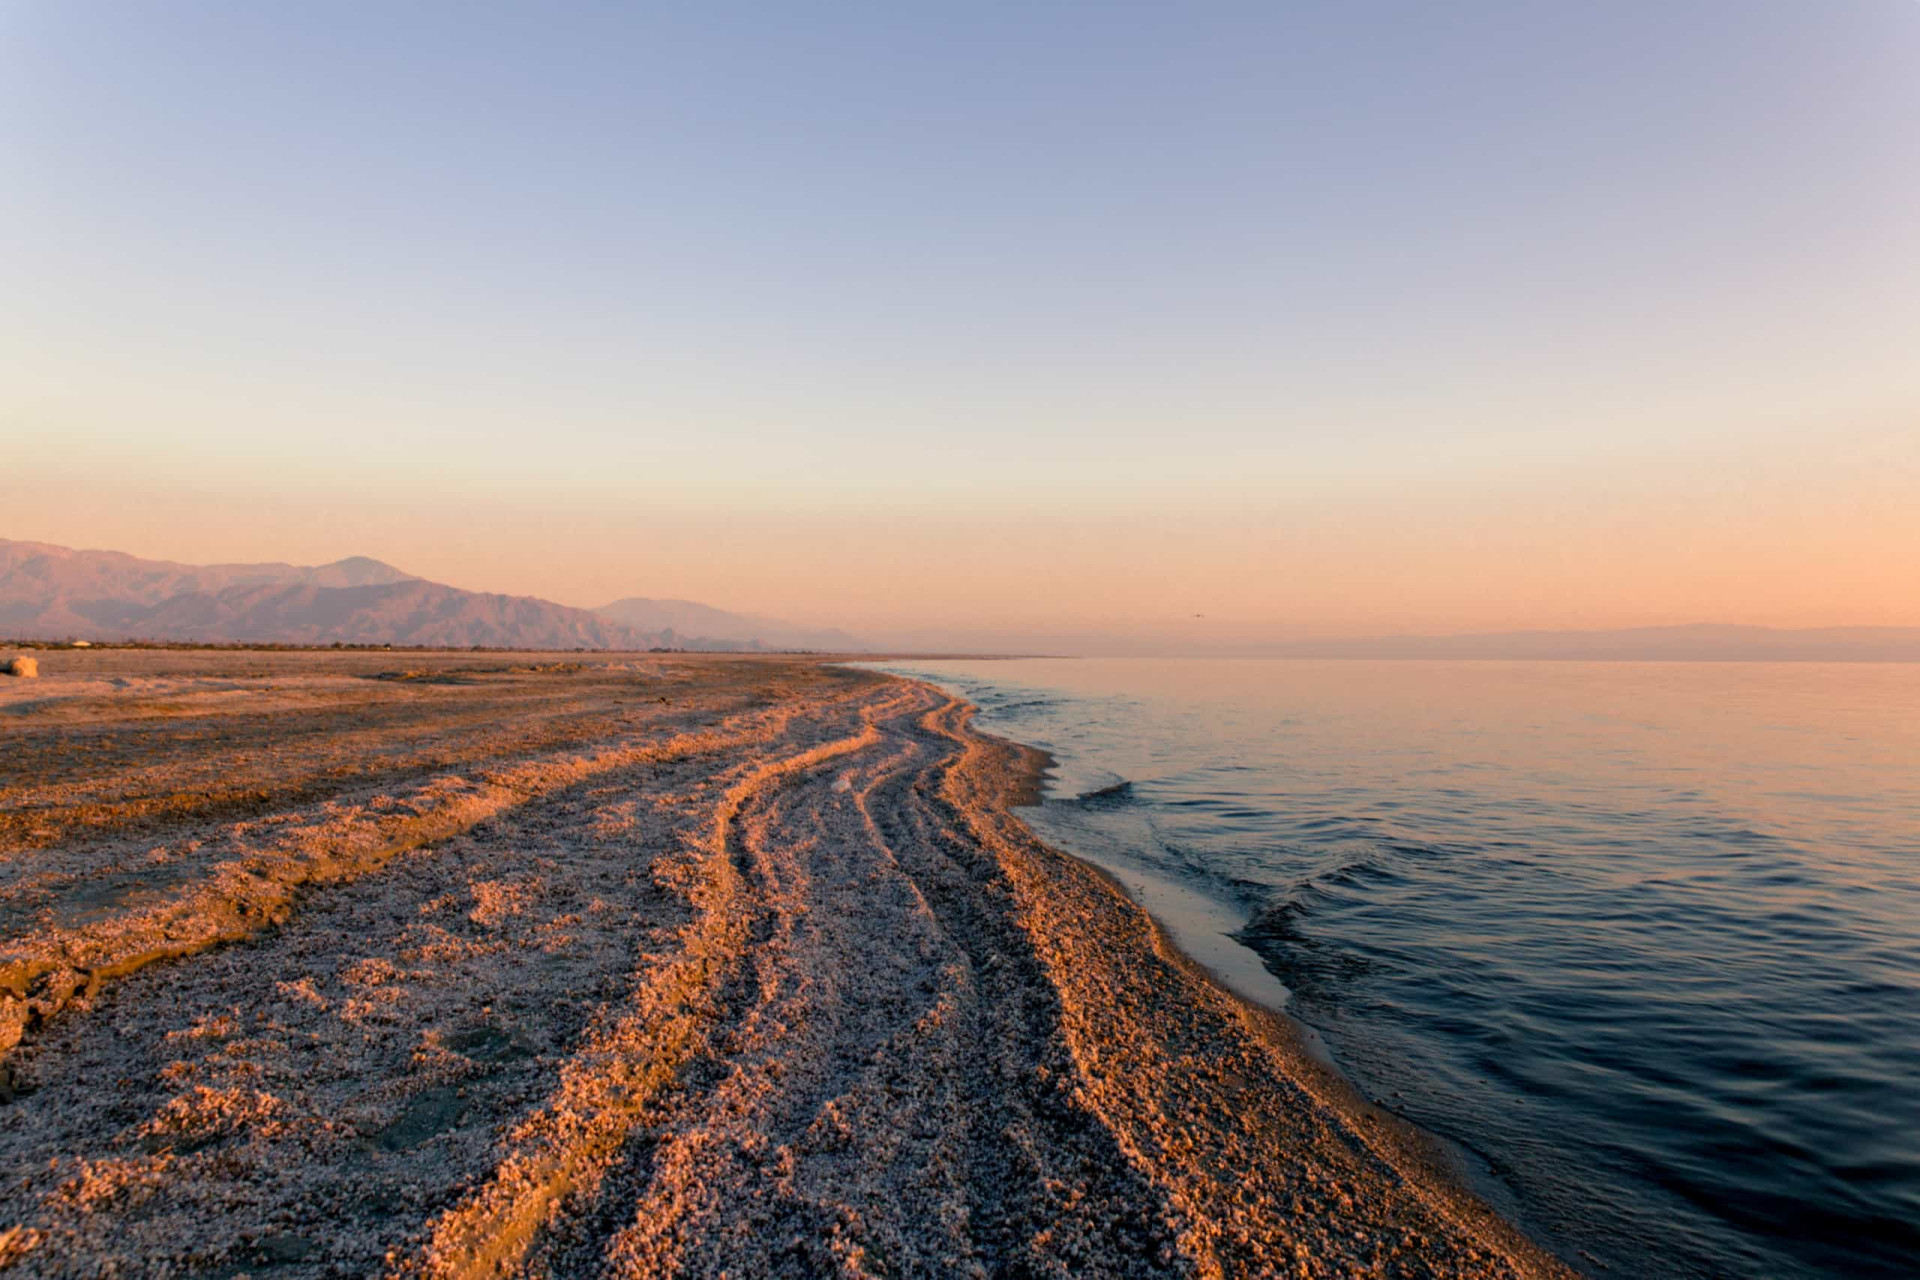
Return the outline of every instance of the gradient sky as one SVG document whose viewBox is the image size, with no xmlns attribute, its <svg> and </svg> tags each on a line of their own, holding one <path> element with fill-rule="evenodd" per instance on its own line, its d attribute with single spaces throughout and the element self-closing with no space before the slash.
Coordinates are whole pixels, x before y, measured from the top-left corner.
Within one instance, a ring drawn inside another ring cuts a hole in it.
<svg viewBox="0 0 1920 1280">
<path fill-rule="evenodd" d="M 1910 0 L 1300 4 L 606 5 L 130 3 L 45 0 L 0 8 L 0 534 L 193 561 L 379 557 L 438 580 L 592 606 L 623 595 L 679 596 L 844 627 L 899 644 L 1214 643 L 1270 636 L 1717 621 L 1920 625 L 1920 5 Z"/>
</svg>

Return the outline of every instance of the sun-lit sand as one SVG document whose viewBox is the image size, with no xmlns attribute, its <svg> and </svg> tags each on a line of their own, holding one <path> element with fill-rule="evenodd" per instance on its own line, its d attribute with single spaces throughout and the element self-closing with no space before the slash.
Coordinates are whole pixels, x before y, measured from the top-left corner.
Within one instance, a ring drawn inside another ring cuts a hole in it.
<svg viewBox="0 0 1920 1280">
<path fill-rule="evenodd" d="M 799 659 L 484 654 L 93 651 L 43 653 L 40 679 L 0 682 L 0 1266 L 22 1275 L 1555 1275 L 1563 1272 L 1451 1183 L 1419 1143 L 1304 1055 L 1284 1025 L 1210 981 L 1099 871 L 1040 845 L 1007 809 L 1034 781 L 1032 754 L 969 731 L 969 708 L 928 686 Z"/>
</svg>

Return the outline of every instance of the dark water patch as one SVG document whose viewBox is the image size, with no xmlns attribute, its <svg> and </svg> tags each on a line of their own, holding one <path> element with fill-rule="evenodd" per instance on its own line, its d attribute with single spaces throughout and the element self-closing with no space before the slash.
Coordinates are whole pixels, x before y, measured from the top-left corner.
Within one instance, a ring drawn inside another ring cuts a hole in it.
<svg viewBox="0 0 1920 1280">
<path fill-rule="evenodd" d="M 1084 807 L 1092 808 L 1115 807 L 1129 803 L 1134 799 L 1133 784 L 1128 779 L 1117 782 L 1085 792 L 1077 798 L 1077 802 Z"/>
<path fill-rule="evenodd" d="M 1595 1274 L 1691 1277 L 1915 1277 L 1920 1268 L 1920 886 L 1920 667 L 1136 661 L 931 664 L 920 669 L 984 707 L 982 727 L 1053 751 L 1062 801 L 1035 812 L 1046 837 L 1098 860 L 1106 850 L 1239 909 L 1246 921 L 1235 933 L 1292 992 L 1289 1011 L 1321 1032 L 1362 1092 L 1478 1157 L 1487 1197 L 1575 1265 Z M 1121 777 L 1133 782 L 1126 804 L 1078 802 Z"/>
</svg>

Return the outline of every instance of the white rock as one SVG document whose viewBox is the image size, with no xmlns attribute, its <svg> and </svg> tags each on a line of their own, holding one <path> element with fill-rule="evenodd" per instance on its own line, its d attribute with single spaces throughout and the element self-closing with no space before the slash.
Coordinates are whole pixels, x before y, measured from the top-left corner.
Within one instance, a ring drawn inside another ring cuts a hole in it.
<svg viewBox="0 0 1920 1280">
<path fill-rule="evenodd" d="M 30 657 L 20 656 L 12 659 L 0 667 L 0 672 L 17 677 L 38 677 L 37 660 Z"/>
</svg>

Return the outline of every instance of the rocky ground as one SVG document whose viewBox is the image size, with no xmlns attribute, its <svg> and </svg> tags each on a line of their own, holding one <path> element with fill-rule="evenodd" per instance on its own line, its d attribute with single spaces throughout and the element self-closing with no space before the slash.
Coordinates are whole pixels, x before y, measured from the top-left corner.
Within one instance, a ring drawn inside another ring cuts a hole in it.
<svg viewBox="0 0 1920 1280">
<path fill-rule="evenodd" d="M 38 679 L 0 682 L 0 1272 L 56 1276 L 1556 1275 L 1560 1270 L 1439 1174 L 1417 1144 L 1297 1051 L 1284 1025 L 1226 995 L 1167 945 L 1151 921 L 1090 867 L 1039 845 L 1009 811 L 1036 764 L 1024 751 L 970 732 L 966 708 L 929 687 L 792 658 L 48 652 Z"/>
</svg>

